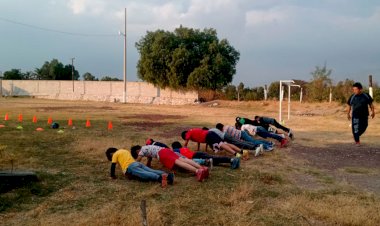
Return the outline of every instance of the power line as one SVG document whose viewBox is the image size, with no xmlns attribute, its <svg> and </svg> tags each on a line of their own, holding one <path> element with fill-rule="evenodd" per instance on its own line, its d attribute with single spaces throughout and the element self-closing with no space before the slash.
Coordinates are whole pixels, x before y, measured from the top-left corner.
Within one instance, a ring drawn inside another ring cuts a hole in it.
<svg viewBox="0 0 380 226">
<path fill-rule="evenodd" d="M 59 33 L 69 35 L 77 36 L 92 37 L 115 37 L 119 35 L 115 34 L 90 34 L 80 33 L 70 32 L 58 30 L 47 28 L 37 26 L 20 22 L 12 20 L 6 18 L 0 17 L 0 20 L 3 21 L 10 23 L 19 25 L 27 27 L 45 31 L 50 32 Z"/>
</svg>

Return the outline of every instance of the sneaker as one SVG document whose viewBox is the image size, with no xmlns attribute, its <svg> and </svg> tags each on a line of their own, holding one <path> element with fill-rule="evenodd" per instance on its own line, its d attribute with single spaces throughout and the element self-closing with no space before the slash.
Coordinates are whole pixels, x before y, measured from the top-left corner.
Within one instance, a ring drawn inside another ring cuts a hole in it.
<svg viewBox="0 0 380 226">
<path fill-rule="evenodd" d="M 360 141 L 356 142 L 355 143 L 356 147 L 360 147 L 361 145 Z"/>
<path fill-rule="evenodd" d="M 168 174 L 162 174 L 161 177 L 161 187 L 163 188 L 167 187 L 167 180 Z"/>
<path fill-rule="evenodd" d="M 204 178 L 203 179 L 204 175 L 203 169 L 197 169 L 196 173 L 196 177 L 199 182 L 202 182 Z"/>
<path fill-rule="evenodd" d="M 213 168 L 213 159 L 211 158 L 208 159 L 209 165 L 208 165 L 210 172 Z"/>
<path fill-rule="evenodd" d="M 264 154 L 264 145 L 262 144 L 260 144 L 260 150 L 261 154 Z"/>
<path fill-rule="evenodd" d="M 236 153 L 235 157 L 236 155 L 236 158 L 241 158 L 243 156 L 239 153 Z"/>
<path fill-rule="evenodd" d="M 280 137 L 285 138 L 286 138 L 285 134 L 278 134 Z"/>
<path fill-rule="evenodd" d="M 243 150 L 243 158 L 244 160 L 248 160 L 249 158 L 249 151 L 247 150 Z"/>
<path fill-rule="evenodd" d="M 255 152 L 254 156 L 256 157 L 260 155 L 261 151 L 261 145 L 260 145 L 255 149 Z"/>
<path fill-rule="evenodd" d="M 292 131 L 293 130 L 289 130 L 288 135 L 292 140 L 294 139 L 294 135 Z"/>
<path fill-rule="evenodd" d="M 167 182 L 169 185 L 173 185 L 174 183 L 174 178 L 175 176 L 173 172 L 172 172 L 168 174 L 167 178 Z"/>
<path fill-rule="evenodd" d="M 231 169 L 236 169 L 240 167 L 240 159 L 238 158 L 232 158 L 231 161 Z"/>
<path fill-rule="evenodd" d="M 264 152 L 265 151 L 269 152 L 274 150 L 274 147 L 272 146 L 266 146 L 268 147 L 264 149 L 263 147 Z"/>
<path fill-rule="evenodd" d="M 287 146 L 288 142 L 288 140 L 287 139 L 283 139 L 282 138 L 280 147 L 283 148 Z"/>
<path fill-rule="evenodd" d="M 209 178 L 209 168 L 204 166 L 202 166 L 203 172 L 204 170 L 204 174 L 203 177 L 204 175 L 203 179 L 205 179 Z"/>
</svg>

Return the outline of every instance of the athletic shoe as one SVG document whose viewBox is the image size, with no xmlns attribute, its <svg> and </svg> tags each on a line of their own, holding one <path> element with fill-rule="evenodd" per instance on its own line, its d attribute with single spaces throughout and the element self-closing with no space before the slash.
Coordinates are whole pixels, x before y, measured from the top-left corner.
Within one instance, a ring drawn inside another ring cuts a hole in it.
<svg viewBox="0 0 380 226">
<path fill-rule="evenodd" d="M 268 147 L 265 149 L 263 150 L 269 152 L 274 150 L 274 148 L 272 144 L 271 146 L 266 146 Z"/>
<path fill-rule="evenodd" d="M 209 168 L 204 166 L 202 166 L 203 172 L 204 172 L 203 179 L 205 179 L 209 178 Z"/>
<path fill-rule="evenodd" d="M 286 138 L 285 134 L 278 134 L 280 137 L 285 138 Z"/>
<path fill-rule="evenodd" d="M 247 150 L 243 150 L 243 160 L 248 160 L 249 158 L 249 151 Z"/>
<path fill-rule="evenodd" d="M 174 178 L 175 176 L 173 172 L 169 173 L 167 177 L 167 181 L 169 185 L 173 185 L 174 183 Z"/>
<path fill-rule="evenodd" d="M 359 142 L 355 142 L 355 145 L 358 147 L 362 146 L 361 145 L 360 140 Z"/>
<path fill-rule="evenodd" d="M 239 153 L 236 153 L 235 157 L 236 155 L 236 158 L 241 158 L 243 156 Z"/>
<path fill-rule="evenodd" d="M 204 178 L 204 170 L 202 169 L 197 169 L 196 173 L 196 177 L 199 182 L 202 182 Z"/>
<path fill-rule="evenodd" d="M 288 133 L 288 136 L 293 140 L 294 139 L 294 135 L 291 129 L 290 129 Z"/>
<path fill-rule="evenodd" d="M 283 139 L 282 138 L 280 147 L 283 148 L 287 146 L 288 142 L 288 140 L 287 139 Z"/>
<path fill-rule="evenodd" d="M 240 159 L 238 158 L 232 158 L 231 161 L 232 159 L 231 164 L 231 169 L 236 169 L 240 167 Z"/>
<path fill-rule="evenodd" d="M 162 174 L 161 177 L 161 187 L 163 188 L 167 187 L 167 183 L 168 185 L 167 180 L 168 174 Z"/>
<path fill-rule="evenodd" d="M 255 150 L 255 152 L 254 156 L 256 157 L 260 155 L 261 151 L 261 145 L 263 144 L 259 145 Z"/>
<path fill-rule="evenodd" d="M 210 172 L 213 168 L 213 159 L 211 158 L 209 158 L 208 161 L 209 164 L 208 165 Z"/>
</svg>

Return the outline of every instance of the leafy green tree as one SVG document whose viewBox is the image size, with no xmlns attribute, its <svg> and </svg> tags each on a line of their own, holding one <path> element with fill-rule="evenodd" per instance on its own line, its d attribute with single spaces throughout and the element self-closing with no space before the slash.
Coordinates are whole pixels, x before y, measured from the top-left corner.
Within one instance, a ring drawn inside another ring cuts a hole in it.
<svg viewBox="0 0 380 226">
<path fill-rule="evenodd" d="M 121 79 L 114 77 L 107 76 L 103 76 L 100 80 L 101 81 L 123 81 Z"/>
<path fill-rule="evenodd" d="M 235 100 L 236 98 L 236 86 L 232 85 L 227 85 L 224 90 L 225 95 L 228 100 Z"/>
<path fill-rule="evenodd" d="M 354 81 L 352 80 L 347 79 L 344 81 L 339 81 L 335 87 L 333 89 L 333 96 L 334 100 L 339 102 L 342 103 L 346 103 L 349 97 L 352 93 L 352 86 L 354 83 Z"/>
<path fill-rule="evenodd" d="M 273 82 L 269 85 L 268 90 L 268 97 L 271 98 L 278 99 L 279 97 L 279 91 L 280 83 L 278 82 Z"/>
<path fill-rule="evenodd" d="M 238 101 L 240 101 L 242 97 L 244 89 L 244 84 L 241 82 L 240 82 L 237 88 L 237 93 Z"/>
<path fill-rule="evenodd" d="M 37 68 L 35 71 L 37 75 L 40 79 L 47 80 L 71 80 L 73 76 L 72 75 L 72 69 L 74 69 L 74 80 L 78 80 L 79 78 L 79 72 L 71 65 L 64 65 L 56 59 L 54 59 L 49 62 L 47 61 L 43 64 L 41 68 Z"/>
<path fill-rule="evenodd" d="M 206 29 L 202 30 L 187 28 L 181 26 L 172 32 L 160 30 L 149 32 L 141 39 L 136 43 L 136 47 L 140 54 L 140 58 L 137 66 L 139 78 L 162 88 L 169 87 L 176 89 L 180 89 L 184 88 L 200 90 L 205 88 L 215 90 L 220 89 L 231 82 L 236 71 L 236 65 L 239 59 L 239 52 L 234 49 L 225 39 L 219 40 L 215 29 Z"/>
<path fill-rule="evenodd" d="M 90 73 L 88 72 L 87 72 L 83 74 L 83 79 L 87 81 L 98 81 L 98 78 L 97 78 Z"/>
<path fill-rule="evenodd" d="M 20 80 L 24 79 L 24 75 L 21 71 L 20 69 L 12 69 L 9 71 L 4 72 L 3 77 L 4 80 Z"/>
<path fill-rule="evenodd" d="M 311 73 L 313 77 L 312 81 L 308 84 L 307 88 L 308 92 L 308 100 L 311 101 L 317 101 L 319 102 L 328 100 L 329 98 L 330 89 L 332 85 L 332 81 L 330 77 L 332 70 L 326 68 L 325 64 L 324 67 L 322 67 L 316 66 L 315 71 L 311 72 Z"/>
</svg>

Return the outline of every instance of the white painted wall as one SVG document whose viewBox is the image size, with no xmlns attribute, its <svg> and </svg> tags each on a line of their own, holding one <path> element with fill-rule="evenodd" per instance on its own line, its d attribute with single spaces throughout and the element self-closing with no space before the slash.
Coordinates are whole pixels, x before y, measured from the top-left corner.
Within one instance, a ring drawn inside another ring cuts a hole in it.
<svg viewBox="0 0 380 226">
<path fill-rule="evenodd" d="M 44 80 L 1 80 L 1 88 L 2 96 L 32 96 L 38 98 L 70 100 L 86 100 L 95 101 L 118 102 L 122 101 L 124 84 L 123 81 L 74 81 L 74 93 L 73 90 L 73 81 Z M 194 103 L 198 98 L 197 92 L 180 92 L 167 89 L 159 89 L 150 84 L 143 82 L 127 82 L 127 103 L 169 104 L 178 105 Z"/>
</svg>

